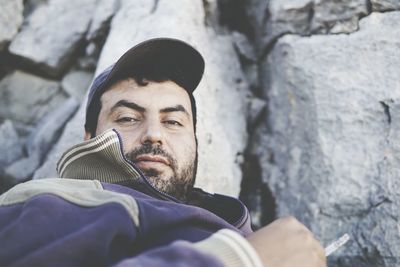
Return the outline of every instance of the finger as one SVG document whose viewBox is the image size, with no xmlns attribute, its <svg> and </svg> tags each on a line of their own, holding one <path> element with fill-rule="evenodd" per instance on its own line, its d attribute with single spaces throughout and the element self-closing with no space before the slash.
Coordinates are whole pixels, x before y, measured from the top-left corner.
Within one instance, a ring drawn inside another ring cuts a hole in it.
<svg viewBox="0 0 400 267">
<path fill-rule="evenodd" d="M 327 261 L 325 256 L 323 259 L 318 258 L 318 265 L 317 266 L 323 267 L 327 267 Z"/>
<path fill-rule="evenodd" d="M 320 244 L 317 240 L 315 240 L 315 244 L 314 248 L 318 258 L 325 262 L 326 262 L 326 259 L 325 250 Z"/>
</svg>

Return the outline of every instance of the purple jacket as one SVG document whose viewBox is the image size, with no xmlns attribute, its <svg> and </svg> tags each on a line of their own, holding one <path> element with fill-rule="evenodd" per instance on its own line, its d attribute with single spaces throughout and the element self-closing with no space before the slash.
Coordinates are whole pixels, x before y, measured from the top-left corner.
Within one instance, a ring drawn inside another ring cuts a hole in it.
<svg viewBox="0 0 400 267">
<path fill-rule="evenodd" d="M 243 237 L 251 232 L 248 212 L 244 205 L 237 199 L 216 194 L 212 195 L 195 188 L 191 194 L 192 205 L 180 203 L 172 197 L 155 189 L 135 166 L 124 157 L 120 139 L 116 131 L 108 131 L 100 136 L 73 147 L 64 154 L 58 164 L 57 169 L 61 178 L 41 179 L 30 181 L 16 186 L 0 196 L 0 266 L 262 266 L 258 255 Z"/>
</svg>

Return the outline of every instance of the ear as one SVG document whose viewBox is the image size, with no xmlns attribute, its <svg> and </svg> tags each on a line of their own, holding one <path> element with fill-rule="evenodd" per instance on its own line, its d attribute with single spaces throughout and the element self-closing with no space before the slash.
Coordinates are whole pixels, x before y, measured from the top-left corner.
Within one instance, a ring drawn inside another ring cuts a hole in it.
<svg viewBox="0 0 400 267">
<path fill-rule="evenodd" d="M 91 134 L 87 131 L 85 131 L 84 137 L 84 141 L 86 141 L 92 138 Z"/>
</svg>

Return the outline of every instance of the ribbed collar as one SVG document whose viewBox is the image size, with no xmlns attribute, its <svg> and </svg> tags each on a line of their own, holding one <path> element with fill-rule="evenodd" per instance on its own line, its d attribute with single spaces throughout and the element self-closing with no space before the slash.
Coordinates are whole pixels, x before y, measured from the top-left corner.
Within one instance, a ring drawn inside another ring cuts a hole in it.
<svg viewBox="0 0 400 267">
<path fill-rule="evenodd" d="M 64 153 L 57 164 L 57 171 L 60 178 L 71 178 L 76 179 L 91 180 L 95 179 L 101 182 L 126 185 L 133 184 L 141 182 L 141 175 L 139 171 L 134 168 L 124 156 L 121 143 L 117 132 L 113 130 L 109 130 L 91 139 L 83 142 L 72 147 L 65 152 Z"/>
</svg>

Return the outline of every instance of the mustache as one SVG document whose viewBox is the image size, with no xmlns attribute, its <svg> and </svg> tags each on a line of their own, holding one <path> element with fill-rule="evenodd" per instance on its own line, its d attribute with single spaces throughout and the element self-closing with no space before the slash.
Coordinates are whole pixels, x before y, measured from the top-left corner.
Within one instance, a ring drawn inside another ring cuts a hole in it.
<svg viewBox="0 0 400 267">
<path fill-rule="evenodd" d="M 174 169 L 176 165 L 176 160 L 168 153 L 159 146 L 154 146 L 151 144 L 144 144 L 126 153 L 125 156 L 127 158 L 132 162 L 136 162 L 136 158 L 141 155 L 158 155 L 163 157 L 167 159 L 170 163 L 172 168 Z"/>
</svg>

